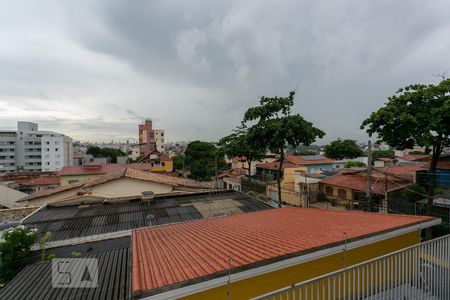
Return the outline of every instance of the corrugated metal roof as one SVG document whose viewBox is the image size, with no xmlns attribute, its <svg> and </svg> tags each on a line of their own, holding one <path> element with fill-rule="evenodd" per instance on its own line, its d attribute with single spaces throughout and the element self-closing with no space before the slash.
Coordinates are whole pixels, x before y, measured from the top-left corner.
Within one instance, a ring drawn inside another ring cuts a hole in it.
<svg viewBox="0 0 450 300">
<path fill-rule="evenodd" d="M 10 282 L 2 289 L 0 289 L 0 299 L 16 300 L 31 299 L 44 299 L 48 300 L 73 299 L 103 299 L 107 300 L 118 299 L 130 299 L 130 248 L 126 247 L 108 251 L 100 252 L 84 257 L 94 258 L 98 259 L 98 288 L 52 288 L 51 262 L 33 264 L 26 267 Z"/>
<path fill-rule="evenodd" d="M 282 208 L 220 218 L 209 219 L 137 230 L 133 231 L 132 240 L 132 295 L 138 295 L 144 293 L 153 294 L 198 282 L 226 275 L 229 268 L 228 259 L 232 259 L 231 271 L 237 270 L 241 271 L 310 252 L 357 239 L 370 235 L 377 234 L 432 219 L 431 217 L 380 214 L 349 211 L 331 211 L 302 208 Z"/>
<path fill-rule="evenodd" d="M 70 239 L 126 230 L 148 226 L 166 224 L 224 215 L 229 215 L 271 208 L 267 205 L 238 192 L 228 192 L 215 195 L 207 193 L 175 196 L 164 198 L 157 198 L 153 201 L 149 202 L 134 201 L 111 203 L 101 203 L 61 206 L 49 206 L 41 210 L 24 220 L 24 224 L 30 227 L 38 228 L 41 235 L 47 232 L 53 233 L 50 241 Z M 200 212 L 195 206 L 200 205 Z"/>
</svg>

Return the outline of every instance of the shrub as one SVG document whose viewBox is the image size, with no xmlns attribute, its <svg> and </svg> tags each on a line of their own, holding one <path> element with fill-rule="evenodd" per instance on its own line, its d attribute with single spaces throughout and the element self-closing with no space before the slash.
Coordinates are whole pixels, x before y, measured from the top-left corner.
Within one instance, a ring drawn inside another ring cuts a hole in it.
<svg viewBox="0 0 450 300">
<path fill-rule="evenodd" d="M 10 280 L 27 264 L 27 260 L 31 246 L 36 242 L 37 236 L 37 229 L 30 229 L 20 224 L 19 226 L 5 230 L 0 241 L 0 283 L 4 283 Z"/>
</svg>

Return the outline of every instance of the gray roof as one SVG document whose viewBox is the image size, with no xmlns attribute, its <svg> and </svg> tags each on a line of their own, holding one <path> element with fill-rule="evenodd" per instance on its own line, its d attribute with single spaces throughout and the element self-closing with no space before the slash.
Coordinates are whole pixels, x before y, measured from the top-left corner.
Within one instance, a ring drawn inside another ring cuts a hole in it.
<svg viewBox="0 0 450 300">
<path fill-rule="evenodd" d="M 202 193 L 163 197 L 159 197 L 149 202 L 143 202 L 138 199 L 134 201 L 114 202 L 98 202 L 61 206 L 47 206 L 23 221 L 24 225 L 38 229 L 41 236 L 47 232 L 53 233 L 50 241 L 64 240 L 110 233 L 148 226 L 160 225 L 211 217 L 236 214 L 272 208 L 259 200 L 255 200 L 244 194 L 236 192 L 224 192 L 219 194 Z"/>
<path fill-rule="evenodd" d="M 51 262 L 31 264 L 26 267 L 10 282 L 2 289 L 0 289 L 0 299 L 16 300 L 29 299 L 98 299 L 130 299 L 130 247 L 126 247 L 95 253 L 84 257 L 98 258 L 98 288 L 52 288 Z"/>
</svg>

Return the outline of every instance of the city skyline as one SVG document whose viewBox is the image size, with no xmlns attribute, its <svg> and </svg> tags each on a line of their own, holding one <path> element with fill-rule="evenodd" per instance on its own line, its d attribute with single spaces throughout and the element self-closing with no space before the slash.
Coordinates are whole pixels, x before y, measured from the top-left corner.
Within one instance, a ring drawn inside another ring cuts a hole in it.
<svg viewBox="0 0 450 300">
<path fill-rule="evenodd" d="M 443 37 L 450 33 L 450 21 L 446 14 L 450 4 L 444 0 L 431 3 L 415 2 L 364 2 L 347 0 L 343 3 L 315 3 L 291 1 L 241 3 L 237 1 L 182 3 L 168 1 L 141 3 L 130 6 L 124 2 L 93 2 L 88 5 L 75 5 L 69 2 L 49 1 L 46 6 L 34 3 L 7 2 L 0 11 L 0 64 L 0 117 L 3 129 L 13 128 L 18 120 L 38 122 L 44 130 L 54 128 L 78 140 L 92 141 L 126 140 L 135 136 L 137 123 L 149 116 L 167 132 L 167 141 L 198 140 L 216 141 L 238 125 L 246 108 L 257 105 L 259 96 L 287 95 L 290 90 L 297 90 L 294 112 L 298 112 L 328 134 L 318 143 L 323 144 L 340 137 L 366 141 L 368 136 L 359 129 L 361 122 L 399 88 L 412 83 L 436 83 L 440 79 L 432 75 L 450 69 L 449 44 Z"/>
</svg>

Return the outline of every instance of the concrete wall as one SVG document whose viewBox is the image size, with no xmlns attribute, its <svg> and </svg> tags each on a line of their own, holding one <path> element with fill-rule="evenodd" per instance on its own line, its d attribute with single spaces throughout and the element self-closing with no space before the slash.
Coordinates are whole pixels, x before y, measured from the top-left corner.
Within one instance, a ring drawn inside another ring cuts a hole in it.
<svg viewBox="0 0 450 300">
<path fill-rule="evenodd" d="M 81 181 L 95 177 L 102 175 L 104 174 L 84 174 L 80 175 L 66 175 L 60 176 L 60 186 L 69 184 L 70 181 L 75 181 L 73 182 Z"/>
<path fill-rule="evenodd" d="M 95 186 L 91 188 L 92 195 L 95 195 L 107 197 L 119 197 L 136 196 L 140 196 L 143 191 L 152 191 L 156 194 L 167 193 L 173 191 L 173 187 L 169 185 L 156 183 L 147 181 L 129 178 L 121 178 L 114 180 Z"/>
</svg>

